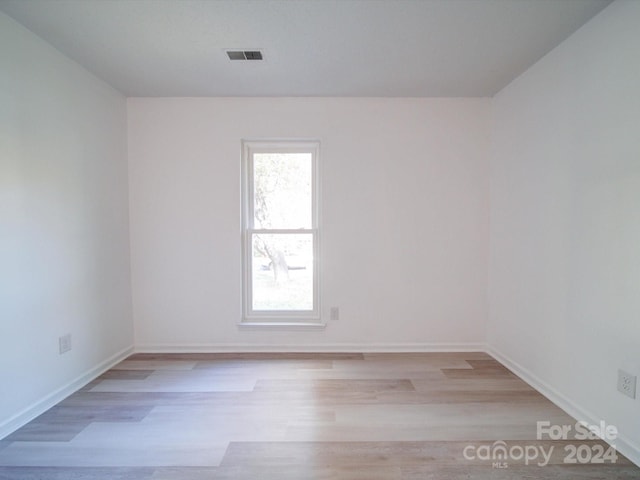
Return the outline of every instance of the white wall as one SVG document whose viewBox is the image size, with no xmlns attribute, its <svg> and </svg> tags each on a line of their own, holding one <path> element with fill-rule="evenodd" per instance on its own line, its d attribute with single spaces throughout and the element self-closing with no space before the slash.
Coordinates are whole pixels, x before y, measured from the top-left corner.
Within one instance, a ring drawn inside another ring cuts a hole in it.
<svg viewBox="0 0 640 480">
<path fill-rule="evenodd" d="M 490 278 L 488 341 L 492 349 L 561 402 L 574 407 L 579 416 L 616 424 L 636 462 L 640 461 L 640 399 L 632 400 L 615 391 L 618 367 L 640 376 L 640 1 L 615 2 L 501 92 L 494 98 L 494 138 L 491 179 Z"/>
<path fill-rule="evenodd" d="M 618 425 L 634 459 L 640 462 L 640 404 L 614 391 L 617 367 L 640 375 L 640 97 L 640 3 L 617 1 L 496 96 L 489 99 L 134 99 L 128 101 L 130 206 L 128 202 L 125 98 L 0 13 L 0 337 L 4 340 L 0 355 L 0 435 L 24 419 L 24 409 L 56 398 L 56 391 L 94 374 L 132 346 L 133 335 L 130 293 L 133 289 L 136 343 L 141 349 L 248 348 L 299 349 L 472 348 L 485 342 L 487 268 L 489 272 L 488 340 L 491 351 L 577 415 Z M 322 141 L 323 314 L 333 305 L 341 307 L 341 319 L 315 331 L 240 329 L 240 142 L 242 138 L 318 138 Z M 72 332 L 75 346 L 69 354 L 57 355 L 57 336 Z M 128 206 L 131 210 L 132 286 L 129 275 Z M 493 151 L 489 153 L 490 107 L 493 111 Z M 489 228 L 489 160 L 491 156 L 491 203 Z"/>
<path fill-rule="evenodd" d="M 304 348 L 475 348 L 484 341 L 488 244 L 488 185 L 489 99 L 348 99 L 279 98 L 214 99 L 210 98 L 128 99 L 132 268 L 136 344 L 140 349 L 221 348 L 273 348 L 294 350 Z M 319 138 L 321 142 L 322 234 L 322 312 L 327 317 L 329 306 L 340 306 L 341 320 L 329 323 L 325 331 L 247 330 L 236 326 L 241 317 L 240 171 L 242 138 Z"/>
<path fill-rule="evenodd" d="M 126 103 L 123 97 L 6 16 L 0 13 L 0 340 L 0 438 L 63 394 L 66 386 L 76 386 L 108 364 L 107 360 L 133 344 L 130 288 L 127 174 L 126 159 Z M 72 333 L 73 350 L 63 355 L 58 355 L 58 336 Z"/>
</svg>

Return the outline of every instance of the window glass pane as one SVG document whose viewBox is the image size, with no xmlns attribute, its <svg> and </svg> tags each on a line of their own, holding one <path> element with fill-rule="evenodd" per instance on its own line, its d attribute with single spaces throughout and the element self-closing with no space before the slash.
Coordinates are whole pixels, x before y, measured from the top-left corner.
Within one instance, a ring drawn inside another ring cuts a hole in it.
<svg viewBox="0 0 640 480">
<path fill-rule="evenodd" d="M 312 228 L 312 153 L 254 153 L 253 158 L 254 202 L 254 229 L 287 229 Z"/>
<path fill-rule="evenodd" d="M 252 234 L 252 310 L 313 311 L 313 234 Z"/>
</svg>

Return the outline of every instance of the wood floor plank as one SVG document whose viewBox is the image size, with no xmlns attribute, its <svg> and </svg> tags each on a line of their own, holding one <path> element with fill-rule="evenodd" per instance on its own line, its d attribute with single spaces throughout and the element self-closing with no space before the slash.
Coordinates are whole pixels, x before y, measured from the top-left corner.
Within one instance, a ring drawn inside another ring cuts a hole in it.
<svg viewBox="0 0 640 480">
<path fill-rule="evenodd" d="M 121 370 L 142 370 L 154 372 L 160 370 L 191 370 L 197 365 L 198 361 L 177 359 L 169 360 L 155 360 L 151 359 L 145 360 L 136 360 L 131 357 L 119 363 L 114 369 Z"/>
<path fill-rule="evenodd" d="M 104 380 L 110 379 L 123 380 L 138 380 L 145 379 L 154 372 L 154 370 L 136 369 L 123 369 L 121 363 L 117 369 L 113 369 L 106 372 L 99 377 L 98 378 L 98 383 Z"/>
<path fill-rule="evenodd" d="M 220 467 L 236 465 L 268 467 L 294 465 L 306 465 L 315 463 L 330 464 L 334 466 L 400 466 L 405 467 L 431 465 L 487 466 L 492 467 L 493 460 L 476 459 L 470 460 L 466 459 L 463 453 L 466 447 L 472 447 L 477 451 L 478 447 L 494 445 L 492 441 L 434 441 L 412 442 L 231 442 Z M 509 449 L 516 447 L 542 449 L 546 452 L 550 452 L 548 459 L 541 454 L 533 459 L 509 459 L 509 465 L 562 465 L 566 454 L 564 446 L 574 443 L 570 441 L 532 440 L 528 441 L 508 441 L 503 444 Z M 587 441 L 582 443 L 592 448 L 596 445 L 607 446 L 603 441 Z M 619 458 L 617 465 L 632 466 L 631 462 L 624 458 Z"/>
<path fill-rule="evenodd" d="M 290 379 L 272 379 L 262 380 L 257 380 L 254 391 L 284 391 L 288 392 L 299 391 L 311 392 L 318 395 L 329 394 L 337 394 L 343 392 L 397 392 L 416 391 L 410 380 L 406 379 L 394 379 L 376 380 L 368 379 L 364 380 L 358 379 L 316 379 L 312 380 Z"/>
<path fill-rule="evenodd" d="M 366 465 L 347 467 L 313 464 L 303 466 L 299 465 L 286 467 L 259 467 L 238 465 L 208 469 L 160 469 L 153 475 L 153 480 L 282 480 L 400 480 L 402 475 L 400 467 L 374 467 Z"/>
<path fill-rule="evenodd" d="M 364 354 L 360 353 L 312 353 L 302 352 L 270 353 L 272 352 L 258 353 L 253 352 L 247 353 L 223 352 L 217 353 L 140 353 L 131 355 L 127 360 L 166 360 L 171 361 L 175 360 L 198 361 L 225 360 L 260 360 L 264 361 L 275 360 L 310 360 L 314 361 L 320 359 L 345 360 L 349 359 L 356 360 L 364 360 Z"/>
<path fill-rule="evenodd" d="M 71 407 L 59 404 L 55 406 L 6 438 L 8 442 L 28 441 L 35 442 L 67 442 L 71 440 L 93 422 L 138 422 L 148 415 L 152 407 L 125 405 L 119 407 L 105 406 L 75 406 Z"/>
<path fill-rule="evenodd" d="M 467 369 L 456 369 L 446 368 L 448 369 L 441 369 L 445 376 L 450 379 L 483 379 L 506 378 L 517 378 L 516 376 L 506 369 L 492 369 L 488 368 L 474 369 L 475 368 Z"/>
<path fill-rule="evenodd" d="M 476 467 L 472 469 L 464 466 L 423 465 L 418 467 L 414 466 L 401 468 L 401 480 L 509 480 L 627 480 L 639 480 L 637 468 L 622 466 L 582 465 L 551 465 L 544 467 L 518 466 L 511 466 L 505 469 L 493 468 L 489 466 Z"/>
<path fill-rule="evenodd" d="M 147 467 L 129 468 L 109 468 L 63 467 L 0 467 L 0 480 L 151 480 L 156 469 Z"/>
<path fill-rule="evenodd" d="M 455 378 L 448 378 L 442 374 L 442 378 L 436 378 L 410 377 L 416 391 L 421 392 L 425 392 L 440 391 L 445 392 L 468 391 L 498 392 L 502 391 L 519 392 L 534 392 L 540 394 L 530 386 L 516 377 L 510 378 L 501 377 L 495 378 L 481 378 L 477 377 L 461 379 Z"/>
</svg>

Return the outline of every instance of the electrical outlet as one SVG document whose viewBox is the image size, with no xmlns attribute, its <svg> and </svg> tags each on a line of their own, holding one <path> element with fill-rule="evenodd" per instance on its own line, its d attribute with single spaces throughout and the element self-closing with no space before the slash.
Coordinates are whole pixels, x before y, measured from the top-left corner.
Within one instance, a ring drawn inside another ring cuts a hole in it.
<svg viewBox="0 0 640 480">
<path fill-rule="evenodd" d="M 59 354 L 63 354 L 71 350 L 72 348 L 71 338 L 71 334 L 66 334 L 66 335 L 59 337 Z"/>
<path fill-rule="evenodd" d="M 617 387 L 618 391 L 630 397 L 630 398 L 635 399 L 636 393 L 636 376 L 628 373 L 622 370 L 618 370 L 618 383 Z"/>
<path fill-rule="evenodd" d="M 339 307 L 331 307 L 330 310 L 330 320 L 334 321 L 339 320 L 340 316 L 339 309 Z"/>
</svg>

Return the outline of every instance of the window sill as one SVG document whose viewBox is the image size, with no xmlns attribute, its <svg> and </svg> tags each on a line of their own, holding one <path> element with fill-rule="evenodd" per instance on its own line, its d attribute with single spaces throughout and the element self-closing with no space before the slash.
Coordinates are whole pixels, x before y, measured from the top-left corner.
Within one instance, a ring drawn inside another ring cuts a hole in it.
<svg viewBox="0 0 640 480">
<path fill-rule="evenodd" d="M 320 330 L 326 328 L 326 323 L 319 321 L 308 320 L 306 321 L 258 321 L 244 320 L 237 324 L 239 328 L 244 329 L 281 329 L 285 330 L 289 329 L 316 330 Z"/>
</svg>

